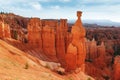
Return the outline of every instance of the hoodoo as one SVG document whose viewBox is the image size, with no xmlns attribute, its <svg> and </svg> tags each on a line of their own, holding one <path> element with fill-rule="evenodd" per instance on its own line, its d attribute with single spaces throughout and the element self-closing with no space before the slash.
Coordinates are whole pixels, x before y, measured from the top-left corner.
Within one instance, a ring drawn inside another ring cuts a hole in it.
<svg viewBox="0 0 120 80">
<path fill-rule="evenodd" d="M 34 18 L 30 19 L 30 20 L 28 24 L 28 28 L 27 26 L 28 30 L 28 43 L 35 47 L 39 47 L 41 50 L 42 46 L 42 40 L 41 36 L 42 34 L 41 33 L 42 29 L 41 22 L 39 18 Z"/>
<path fill-rule="evenodd" d="M 70 72 L 76 70 L 77 69 L 81 69 L 79 70 L 84 71 L 84 67 L 86 54 L 85 39 L 86 32 L 84 27 L 82 25 L 81 18 L 82 12 L 80 11 L 78 11 L 77 14 L 78 19 L 77 20 L 72 28 L 71 35 L 72 33 L 72 40 L 67 49 L 67 52 L 65 57 L 66 59 L 66 71 Z"/>
<path fill-rule="evenodd" d="M 4 23 L 4 19 L 3 21 L 2 17 L 0 17 L 0 38 L 10 38 L 11 37 L 10 30 L 10 26 L 8 24 Z"/>
</svg>

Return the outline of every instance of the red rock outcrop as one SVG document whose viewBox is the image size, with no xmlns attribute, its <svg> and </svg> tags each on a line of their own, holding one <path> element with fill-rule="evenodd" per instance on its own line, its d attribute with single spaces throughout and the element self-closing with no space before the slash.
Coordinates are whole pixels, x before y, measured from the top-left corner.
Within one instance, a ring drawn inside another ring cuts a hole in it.
<svg viewBox="0 0 120 80">
<path fill-rule="evenodd" d="M 97 46 L 97 54 L 98 58 L 100 56 L 105 56 L 106 51 L 105 46 L 103 41 L 101 44 L 102 45 Z"/>
<path fill-rule="evenodd" d="M 116 56 L 114 61 L 114 65 L 113 68 L 114 66 L 114 71 L 113 80 L 120 80 L 120 56 Z"/>
<path fill-rule="evenodd" d="M 10 32 L 10 28 L 8 24 L 4 23 L 3 19 L 1 17 L 0 22 L 0 38 L 10 38 L 11 36 Z"/>
<path fill-rule="evenodd" d="M 93 61 L 98 58 L 98 57 L 103 56 L 106 54 L 106 51 L 104 43 L 105 42 L 101 42 L 101 45 L 97 45 L 97 41 L 96 43 L 95 39 L 91 40 L 93 41 L 88 41 L 90 40 L 86 41 L 86 44 L 87 54 L 86 59 L 88 60 L 92 60 Z"/>
<path fill-rule="evenodd" d="M 79 11 L 77 13 L 78 18 L 73 27 L 72 28 L 72 32 L 71 30 L 72 36 L 72 41 L 69 45 L 67 49 L 67 52 L 65 56 L 66 60 L 65 58 L 66 62 L 66 71 L 71 71 L 76 69 L 77 68 L 81 68 L 82 71 L 84 71 L 84 67 L 86 54 L 85 39 L 85 35 L 86 33 L 84 27 L 82 25 L 81 19 L 80 18 L 82 13 L 83 12 Z"/>
<path fill-rule="evenodd" d="M 103 68 L 107 67 L 106 60 L 107 62 L 106 58 L 107 58 L 105 54 L 106 54 L 105 46 L 103 42 L 102 41 L 101 45 L 97 46 L 97 57 L 98 58 L 94 59 L 93 63 L 99 68 Z"/>
<path fill-rule="evenodd" d="M 55 42 L 55 33 L 54 28 L 51 27 L 47 25 L 44 27 L 43 26 L 42 37 L 43 42 L 42 40 L 43 44 L 42 42 L 43 46 L 43 52 L 50 57 L 51 56 L 56 56 Z"/>
<path fill-rule="evenodd" d="M 101 42 L 100 46 L 99 44 L 98 46 L 95 40 L 91 40 L 93 41 L 88 41 L 86 45 L 87 47 L 87 51 L 88 49 L 87 53 L 86 62 L 87 60 L 86 64 L 87 62 L 86 66 L 86 70 L 87 74 L 91 75 L 92 77 L 96 77 L 96 79 L 104 80 L 105 79 L 110 79 L 111 77 L 111 66 L 112 58 L 108 53 L 107 55 L 106 48 L 104 42 Z M 94 45 L 92 49 L 91 46 L 92 48 L 91 44 L 92 46 L 94 41 Z M 96 51 L 95 53 L 91 53 L 94 51 Z M 93 50 L 93 51 L 89 51 L 92 50 Z M 90 67 L 92 68 L 89 68 Z"/>
<path fill-rule="evenodd" d="M 57 51 L 56 55 L 59 61 L 64 68 L 66 64 L 65 62 L 65 58 L 66 48 L 66 43 L 65 45 L 66 41 L 67 25 L 67 20 L 65 19 L 61 19 L 60 21 L 60 25 L 57 26 L 56 35 L 56 53 Z"/>
<path fill-rule="evenodd" d="M 51 27 L 55 28 L 55 31 L 58 24 L 58 20 L 48 20 L 50 19 L 46 20 L 48 19 L 43 20 L 45 19 L 41 20 L 42 26 L 46 26 L 47 25 Z"/>
<path fill-rule="evenodd" d="M 97 58 L 97 44 L 94 38 L 93 39 L 92 41 L 88 41 L 86 46 L 88 46 L 88 51 L 87 49 L 88 53 L 88 59 L 95 60 L 93 59 Z"/>
<path fill-rule="evenodd" d="M 3 38 L 4 36 L 4 28 L 3 30 L 4 25 L 2 21 L 0 21 L 0 38 Z"/>
<path fill-rule="evenodd" d="M 35 47 L 37 47 L 41 49 L 42 49 L 42 36 L 41 38 L 42 34 L 42 29 L 41 22 L 39 18 L 34 18 L 30 19 L 30 20 L 28 24 L 28 43 Z"/>
</svg>

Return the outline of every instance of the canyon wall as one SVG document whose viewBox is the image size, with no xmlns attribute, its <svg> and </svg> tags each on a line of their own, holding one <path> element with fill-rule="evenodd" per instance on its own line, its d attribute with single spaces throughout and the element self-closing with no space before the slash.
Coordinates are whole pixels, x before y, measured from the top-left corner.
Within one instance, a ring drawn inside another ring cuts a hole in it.
<svg viewBox="0 0 120 80">
<path fill-rule="evenodd" d="M 28 23 L 28 44 L 29 44 L 34 47 L 40 48 L 42 52 L 50 58 L 52 59 L 54 55 L 55 56 L 56 56 L 58 60 L 61 64 L 68 72 L 76 69 L 77 68 L 81 68 L 83 72 L 84 71 L 84 67 L 86 54 L 85 41 L 85 30 L 83 26 L 82 25 L 81 19 L 80 19 L 82 12 L 79 12 L 78 10 L 77 14 L 78 18 L 73 27 L 71 33 L 68 32 L 68 28 L 67 21 L 66 19 L 60 19 L 60 21 L 48 21 L 42 20 L 35 18 L 31 18 L 29 22 Z M 72 49 L 73 51 L 73 52 L 71 51 Z"/>
<path fill-rule="evenodd" d="M 38 48 L 42 49 L 42 43 L 43 45 L 42 40 L 42 36 L 41 38 L 42 34 L 42 30 L 41 23 L 39 18 L 33 18 L 32 20 L 31 18 L 28 24 L 28 41 L 29 39 L 28 43 L 34 47 L 38 47 Z"/>
<path fill-rule="evenodd" d="M 64 68 L 65 62 L 64 64 L 65 58 L 64 58 L 65 56 L 65 45 L 67 44 L 64 44 L 68 41 L 66 41 L 67 25 L 67 20 L 65 19 L 61 19 L 60 22 L 56 20 L 53 21 L 36 19 L 37 18 L 31 18 L 28 23 L 28 44 L 29 44 L 35 48 L 35 47 L 37 48 L 49 58 L 52 60 L 55 60 L 52 58 L 57 57 L 59 62 L 61 62 L 61 64 Z M 61 25 L 58 25 L 59 24 Z"/>
</svg>

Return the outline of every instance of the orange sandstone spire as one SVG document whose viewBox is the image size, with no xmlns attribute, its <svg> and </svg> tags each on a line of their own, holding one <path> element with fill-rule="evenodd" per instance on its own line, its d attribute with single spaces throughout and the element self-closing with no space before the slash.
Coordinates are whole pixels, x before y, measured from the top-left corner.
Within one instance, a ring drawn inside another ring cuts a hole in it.
<svg viewBox="0 0 120 80">
<path fill-rule="evenodd" d="M 85 39 L 86 32 L 84 27 L 82 25 L 81 18 L 80 18 L 82 14 L 82 12 L 81 11 L 77 11 L 77 15 L 78 19 L 77 20 L 72 28 L 71 35 L 72 33 L 72 41 L 69 45 L 67 49 L 66 58 L 66 71 L 72 71 L 78 69 L 76 68 L 80 68 L 80 70 L 84 71 L 84 67 L 86 54 Z"/>
<path fill-rule="evenodd" d="M 10 30 L 10 26 L 9 25 L 4 23 L 4 21 L 2 17 L 0 17 L 0 38 L 11 38 Z"/>
<path fill-rule="evenodd" d="M 82 26 L 81 18 L 82 14 L 82 12 L 81 11 L 77 11 L 77 16 L 78 18 L 74 25 L 76 26 L 80 26 L 78 27 Z"/>
</svg>

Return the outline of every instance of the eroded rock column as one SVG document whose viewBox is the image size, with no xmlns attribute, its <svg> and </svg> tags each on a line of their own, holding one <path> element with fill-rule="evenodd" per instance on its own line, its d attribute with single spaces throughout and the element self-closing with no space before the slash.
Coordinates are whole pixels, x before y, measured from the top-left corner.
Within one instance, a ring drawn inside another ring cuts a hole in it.
<svg viewBox="0 0 120 80">
<path fill-rule="evenodd" d="M 81 17 L 80 19 L 82 12 L 80 11 L 78 11 L 77 14 L 78 19 L 77 20 L 72 28 L 71 35 L 72 33 L 72 40 L 67 49 L 67 52 L 65 56 L 66 60 L 66 71 L 69 71 L 67 72 L 72 71 L 73 71 L 77 69 L 78 68 L 82 71 L 84 71 L 84 67 L 86 54 L 85 39 L 86 32 L 84 27 L 82 26 Z"/>
<path fill-rule="evenodd" d="M 56 53 L 57 51 L 56 55 L 58 59 L 62 66 L 63 67 L 65 67 L 66 63 L 65 62 L 65 56 L 66 50 L 66 46 L 67 40 L 66 42 L 67 38 L 66 40 L 67 36 L 67 26 L 68 28 L 67 23 L 67 19 L 60 19 L 60 25 L 57 26 L 56 35 Z"/>
<path fill-rule="evenodd" d="M 3 38 L 4 36 L 4 27 L 3 29 L 4 25 L 2 21 L 0 21 L 0 38 Z"/>
<path fill-rule="evenodd" d="M 7 23 L 6 25 L 1 17 L 0 19 L 0 38 L 11 38 L 10 29 L 10 27 Z"/>
<path fill-rule="evenodd" d="M 42 49 L 42 36 L 41 38 L 42 34 L 42 29 L 41 22 L 39 18 L 34 18 L 30 19 L 30 20 L 28 24 L 28 28 L 27 26 L 28 30 L 28 43 L 33 46 L 38 48 Z"/>
<path fill-rule="evenodd" d="M 42 33 L 43 31 L 42 35 L 43 45 L 43 50 L 46 55 L 51 58 L 53 57 L 51 56 L 56 56 L 55 43 L 55 33 L 54 28 L 51 27 L 47 25 L 44 27 L 43 26 L 43 30 Z"/>
<path fill-rule="evenodd" d="M 116 56 L 115 58 L 114 65 L 114 71 L 113 80 L 120 80 L 120 56 Z"/>
</svg>

